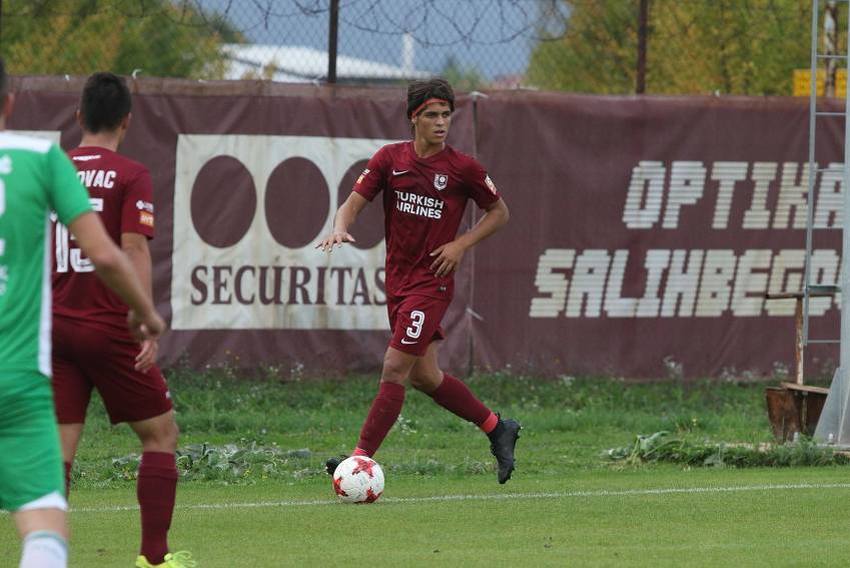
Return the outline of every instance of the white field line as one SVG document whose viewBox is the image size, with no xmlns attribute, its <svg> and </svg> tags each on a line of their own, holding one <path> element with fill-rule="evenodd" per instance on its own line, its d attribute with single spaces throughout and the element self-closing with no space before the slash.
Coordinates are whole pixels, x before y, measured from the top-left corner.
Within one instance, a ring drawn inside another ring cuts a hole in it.
<svg viewBox="0 0 850 568">
<path fill-rule="evenodd" d="M 645 496 L 689 494 L 717 494 L 747 492 L 762 492 L 808 490 L 850 489 L 850 483 L 829 483 L 817 484 L 802 483 L 798 484 L 776 484 L 710 487 L 664 488 L 552 492 L 518 493 L 473 495 L 466 494 L 401 498 L 388 497 L 380 500 L 384 504 L 471 501 L 521 500 L 529 499 L 591 498 Z M 317 506 L 334 505 L 339 502 L 334 499 L 322 499 L 320 500 L 295 500 L 228 503 L 220 503 L 177 505 L 177 510 L 217 510 Z M 100 513 L 138 510 L 138 506 L 117 506 L 111 507 L 72 508 L 70 513 Z"/>
</svg>

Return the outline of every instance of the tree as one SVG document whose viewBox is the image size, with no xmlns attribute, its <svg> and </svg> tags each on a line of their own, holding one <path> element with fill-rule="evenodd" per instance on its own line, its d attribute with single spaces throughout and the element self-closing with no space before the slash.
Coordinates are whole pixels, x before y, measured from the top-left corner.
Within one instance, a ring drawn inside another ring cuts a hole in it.
<svg viewBox="0 0 850 568">
<path fill-rule="evenodd" d="M 182 77 L 194 78 L 220 75 L 224 65 L 224 57 L 219 50 L 220 43 L 238 41 L 242 39 L 224 19 L 216 15 L 208 16 L 186 1 L 151 0 L 8 0 L 3 3 L 2 43 L 0 48 L 11 74 L 87 74 L 99 70 L 107 70 L 120 74 L 130 74 L 137 69 L 149 76 Z"/>
<path fill-rule="evenodd" d="M 791 93 L 793 69 L 809 67 L 811 0 L 650 0 L 647 70 L 647 93 L 665 94 L 712 93 L 751 95 L 786 95 Z M 534 48 L 527 72 L 528 82 L 541 88 L 594 93 L 634 93 L 637 51 L 638 0 L 560 0 L 567 4 L 569 15 L 562 35 L 543 38 Z"/>
<path fill-rule="evenodd" d="M 487 83 L 482 74 L 473 66 L 464 66 L 453 56 L 449 56 L 440 75 L 444 78 L 452 85 L 455 90 L 467 92 L 474 91 L 483 87 Z"/>
</svg>

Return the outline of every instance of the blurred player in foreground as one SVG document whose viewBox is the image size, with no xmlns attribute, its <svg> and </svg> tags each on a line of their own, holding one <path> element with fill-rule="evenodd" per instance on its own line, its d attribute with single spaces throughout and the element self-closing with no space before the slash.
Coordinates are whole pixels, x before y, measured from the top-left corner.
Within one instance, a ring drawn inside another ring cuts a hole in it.
<svg viewBox="0 0 850 568">
<path fill-rule="evenodd" d="M 158 343 L 153 338 L 140 343 L 128 334 L 124 324 L 129 306 L 93 276 L 93 267 L 68 236 L 65 226 L 55 225 L 54 320 L 53 388 L 65 467 L 66 487 L 70 488 L 70 472 L 82 432 L 92 389 L 99 391 L 112 424 L 127 422 L 142 442 L 142 455 L 136 484 L 141 516 L 141 542 L 137 568 L 194 566 L 188 552 L 169 553 L 167 538 L 173 513 L 178 475 L 175 458 L 178 434 L 172 403 L 165 379 L 155 364 Z M 100 72 L 88 77 L 76 116 L 84 134 L 79 147 L 69 153 L 88 192 L 93 208 L 98 212 L 113 242 L 123 249 L 143 284 L 147 299 L 152 298 L 151 270 L 152 264 L 147 241 L 155 235 L 151 177 L 146 167 L 116 153 L 130 123 L 131 95 L 124 80 L 111 73 Z"/>
<path fill-rule="evenodd" d="M 67 504 L 64 493 L 60 447 L 50 388 L 51 360 L 51 322 L 49 216 L 52 209 L 74 236 L 100 278 L 130 306 L 129 327 L 137 338 L 154 341 L 165 327 L 127 258 L 109 237 L 97 215 L 92 212 L 87 193 L 79 182 L 74 167 L 59 147 L 48 141 L 0 132 L 0 409 L 0 508 L 10 511 L 23 541 L 20 568 L 53 568 L 67 566 Z M 7 91 L 5 69 L 0 59 L 0 99 L 2 103 L 1 132 L 12 110 L 14 99 Z"/>
<path fill-rule="evenodd" d="M 316 247 L 326 251 L 355 239 L 347 232 L 360 211 L 382 191 L 386 223 L 386 282 L 387 302 L 392 338 L 385 355 L 379 390 L 363 425 L 354 455 L 373 456 L 399 416 L 405 397 L 405 382 L 432 397 L 435 402 L 458 416 L 475 424 L 489 437 L 492 452 L 498 463 L 498 483 L 506 483 L 514 469 L 514 450 L 521 426 L 514 420 L 501 418 L 482 403 L 463 382 L 443 372 L 438 365 L 439 341 L 445 338 L 440 322 L 453 297 L 454 274 L 466 251 L 508 222 L 509 211 L 483 167 L 474 159 L 453 149 L 446 141 L 454 109 L 454 94 L 450 85 L 442 79 L 411 83 L 408 89 L 407 116 L 412 126 L 414 140 L 384 146 L 371 158 L 348 198 L 336 213 L 333 230 Z M 471 230 L 458 237 L 457 233 L 468 198 L 486 213 Z M 341 459 L 332 458 L 326 463 L 331 475 Z"/>
</svg>

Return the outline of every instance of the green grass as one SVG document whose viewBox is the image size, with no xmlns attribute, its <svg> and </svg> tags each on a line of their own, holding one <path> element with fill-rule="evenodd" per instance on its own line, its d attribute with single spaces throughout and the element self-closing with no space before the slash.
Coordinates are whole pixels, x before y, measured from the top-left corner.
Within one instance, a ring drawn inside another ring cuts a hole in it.
<svg viewBox="0 0 850 568">
<path fill-rule="evenodd" d="M 570 379 L 540 381 L 505 373 L 472 378 L 469 385 L 491 406 L 523 421 L 516 476 L 505 486 L 497 485 L 485 438 L 476 429 L 437 407 L 429 398 L 410 390 L 402 416 L 377 456 L 388 476 L 385 497 L 370 507 L 335 504 L 329 481 L 320 469 L 325 457 L 350 450 L 375 390 L 374 378 L 314 382 L 238 381 L 232 368 L 202 374 L 172 373 L 172 387 L 179 413 L 183 449 L 206 443 L 215 450 L 232 443 L 243 449 L 229 469 L 214 461 L 195 463 L 181 482 L 170 541 L 175 549 L 190 549 L 203 566 L 332 566 L 364 561 L 380 566 L 460 565 L 573 566 L 832 566 L 846 562 L 841 552 L 850 541 L 843 521 L 850 516 L 850 485 L 845 467 L 767 468 L 696 467 L 671 464 L 615 464 L 601 456 L 606 449 L 631 445 L 635 436 L 665 430 L 694 443 L 770 441 L 762 385 L 723 383 L 628 384 L 610 379 Z M 109 428 L 100 404 L 94 402 L 75 473 L 72 520 L 72 566 L 130 566 L 138 545 L 138 524 L 130 455 L 138 449 L 126 427 Z M 19 547 L 10 526 L 0 532 L 0 554 L 13 560 Z"/>
</svg>

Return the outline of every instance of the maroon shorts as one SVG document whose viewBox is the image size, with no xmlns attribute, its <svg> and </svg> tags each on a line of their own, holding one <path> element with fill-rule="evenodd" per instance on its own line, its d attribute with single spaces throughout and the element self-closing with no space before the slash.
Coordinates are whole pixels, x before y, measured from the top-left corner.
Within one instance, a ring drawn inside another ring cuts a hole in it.
<svg viewBox="0 0 850 568">
<path fill-rule="evenodd" d="M 387 295 L 387 306 L 392 337 L 389 346 L 406 353 L 418 356 L 424 356 L 431 341 L 443 340 L 445 336 L 440 324 L 451 300 L 418 295 L 400 296 Z"/>
<path fill-rule="evenodd" d="M 77 321 L 55 316 L 53 322 L 53 374 L 52 381 L 57 418 L 60 424 L 83 423 L 93 387 L 97 389 L 103 401 L 111 422 L 134 422 L 155 417 L 171 410 L 173 406 L 165 379 L 158 367 L 154 366 L 144 373 L 134 370 L 135 359 L 141 346 L 126 333 L 109 332 L 104 329 L 80 325 Z"/>
</svg>

